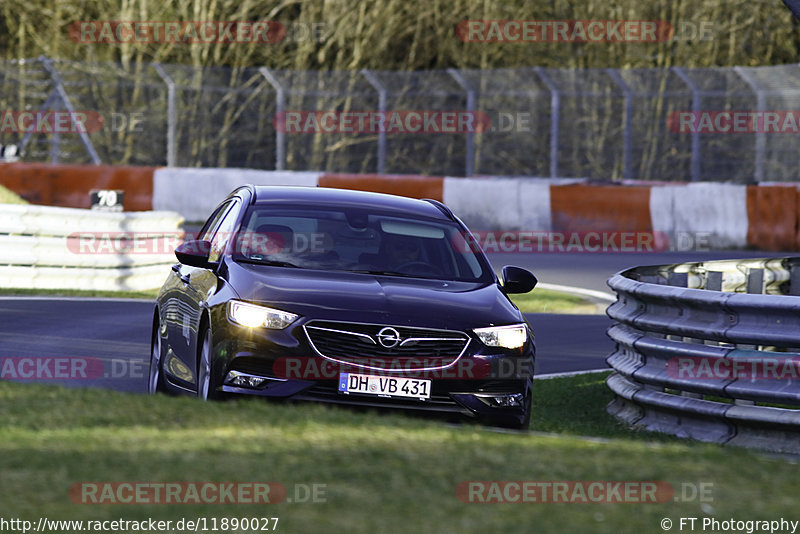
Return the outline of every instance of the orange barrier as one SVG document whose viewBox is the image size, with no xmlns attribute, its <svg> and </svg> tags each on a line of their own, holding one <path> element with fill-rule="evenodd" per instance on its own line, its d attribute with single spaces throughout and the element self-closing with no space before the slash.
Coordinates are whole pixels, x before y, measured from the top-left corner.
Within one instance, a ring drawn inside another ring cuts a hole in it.
<svg viewBox="0 0 800 534">
<path fill-rule="evenodd" d="M 55 206 L 86 208 L 90 206 L 89 192 L 94 189 L 117 189 L 125 191 L 124 207 L 126 211 L 151 211 L 153 204 L 153 174 L 156 167 L 117 166 L 105 165 L 69 165 L 38 163 L 0 163 L 0 184 L 32 203 Z M 550 214 L 553 231 L 562 232 L 651 232 L 653 227 L 650 210 L 650 185 L 606 185 L 572 184 L 550 186 Z M 746 197 L 748 223 L 747 244 L 761 249 L 778 251 L 800 250 L 800 190 L 796 184 L 747 186 Z M 327 173 L 318 176 L 318 186 L 387 193 L 414 198 L 431 198 L 443 201 L 444 178 L 418 175 L 392 175 Z M 488 204 L 486 209 L 503 209 Z"/>
<path fill-rule="evenodd" d="M 124 211 L 144 211 L 152 209 L 153 184 L 153 173 L 155 167 L 118 166 L 104 165 L 71 165 L 36 163 L 0 163 L 0 183 L 26 200 L 34 204 L 81 208 L 90 208 L 90 190 L 95 189 L 116 189 L 125 191 L 124 202 Z"/>
<path fill-rule="evenodd" d="M 428 198 L 443 201 L 443 193 L 444 179 L 440 177 L 410 175 L 345 174 L 332 173 L 334 174 L 322 174 L 318 179 L 318 186 L 336 188 L 385 193 L 414 198 Z"/>
<path fill-rule="evenodd" d="M 747 204 L 748 226 L 747 240 L 748 244 L 763 250 L 777 251 L 794 250 L 798 243 L 798 197 L 799 193 L 794 185 L 762 186 L 747 186 Z"/>
<path fill-rule="evenodd" d="M 653 231 L 649 204 L 650 194 L 650 186 L 612 186 L 576 184 L 573 185 L 554 185 L 550 187 L 552 230 L 562 232 L 614 231 L 633 232 L 648 232 Z"/>
</svg>

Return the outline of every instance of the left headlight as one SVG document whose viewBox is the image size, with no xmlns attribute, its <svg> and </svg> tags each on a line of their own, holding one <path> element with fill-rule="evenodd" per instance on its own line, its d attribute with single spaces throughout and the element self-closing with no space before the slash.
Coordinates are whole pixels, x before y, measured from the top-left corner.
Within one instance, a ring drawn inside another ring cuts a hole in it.
<svg viewBox="0 0 800 534">
<path fill-rule="evenodd" d="M 293 313 L 238 301 L 232 300 L 228 302 L 227 309 L 228 318 L 232 321 L 246 327 L 262 327 L 272 329 L 282 329 L 286 327 L 296 320 L 299 316 Z"/>
<path fill-rule="evenodd" d="M 527 327 L 523 324 L 494 327 L 480 328 L 473 330 L 478 337 L 486 346 L 499 347 L 510 349 L 518 348 L 523 346 L 527 338 Z"/>
</svg>

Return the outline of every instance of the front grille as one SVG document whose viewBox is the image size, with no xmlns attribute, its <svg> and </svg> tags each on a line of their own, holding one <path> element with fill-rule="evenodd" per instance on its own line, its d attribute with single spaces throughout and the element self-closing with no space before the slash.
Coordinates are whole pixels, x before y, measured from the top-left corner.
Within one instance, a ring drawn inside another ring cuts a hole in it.
<svg viewBox="0 0 800 534">
<path fill-rule="evenodd" d="M 325 357 L 357 366 L 367 368 L 406 371 L 443 368 L 456 361 L 469 343 L 469 337 L 462 332 L 446 330 L 372 324 L 350 323 L 327 321 L 312 321 L 305 325 L 305 332 L 316 351 Z M 380 343 L 378 334 L 388 327 L 399 333 L 399 340 L 394 347 L 385 347 Z"/>
</svg>

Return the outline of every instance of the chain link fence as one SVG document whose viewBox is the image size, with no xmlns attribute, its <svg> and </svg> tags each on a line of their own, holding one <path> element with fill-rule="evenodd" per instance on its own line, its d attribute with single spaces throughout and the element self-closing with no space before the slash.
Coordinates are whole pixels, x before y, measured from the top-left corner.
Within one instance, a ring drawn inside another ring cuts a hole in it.
<svg viewBox="0 0 800 534">
<path fill-rule="evenodd" d="M 592 178 L 601 180 L 726 181 L 741 183 L 797 181 L 800 132 L 781 122 L 780 133 L 749 129 L 724 132 L 720 128 L 679 130 L 676 114 L 733 111 L 794 111 L 800 117 L 800 65 L 743 68 L 599 69 L 573 70 L 545 68 L 403 72 L 369 71 L 324 72 L 271 70 L 266 68 L 197 68 L 179 65 L 87 63 L 42 59 L 0 62 L 0 143 L 23 161 L 217 167 L 458 176 L 489 175 Z M 454 133 L 357 131 L 288 132 L 277 118 L 296 111 L 347 113 L 460 111 L 488 116 L 491 125 L 486 131 L 458 131 Z M 22 111 L 43 112 L 50 110 L 95 112 L 102 117 L 103 127 L 88 133 L 26 129 L 9 119 Z"/>
</svg>

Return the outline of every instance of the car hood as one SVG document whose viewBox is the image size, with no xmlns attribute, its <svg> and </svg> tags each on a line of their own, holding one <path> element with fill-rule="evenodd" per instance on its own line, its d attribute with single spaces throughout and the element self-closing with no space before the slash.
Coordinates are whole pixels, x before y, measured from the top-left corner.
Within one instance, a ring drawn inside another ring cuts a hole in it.
<svg viewBox="0 0 800 534">
<path fill-rule="evenodd" d="M 311 270 L 232 263 L 228 265 L 229 282 L 240 298 L 298 314 L 306 318 L 359 322 L 380 323 L 460 330 L 485 326 L 510 324 L 524 321 L 522 315 L 507 299 L 496 284 L 432 280 L 331 271 Z"/>
</svg>

